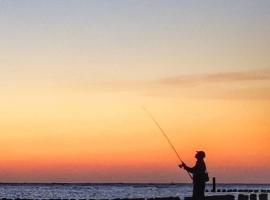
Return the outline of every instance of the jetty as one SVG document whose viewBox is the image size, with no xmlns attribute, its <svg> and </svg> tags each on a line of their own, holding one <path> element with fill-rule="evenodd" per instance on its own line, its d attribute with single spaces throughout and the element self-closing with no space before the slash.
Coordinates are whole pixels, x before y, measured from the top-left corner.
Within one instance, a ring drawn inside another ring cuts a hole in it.
<svg viewBox="0 0 270 200">
<path fill-rule="evenodd" d="M 207 196 L 206 195 L 205 200 L 268 200 L 268 193 L 263 193 L 257 194 L 254 193 L 250 194 L 238 194 L 237 198 L 236 196 L 231 194 L 223 195 L 215 195 Z M 69 199 L 65 198 L 65 199 L 58 198 L 52 199 L 53 198 L 47 199 L 38 199 L 39 200 L 193 200 L 193 198 L 191 197 L 186 197 L 183 199 L 182 199 L 179 197 L 159 197 L 155 198 L 127 198 L 119 199 L 121 198 L 113 199 L 89 199 L 85 198 L 81 199 Z M 0 200 L 38 200 L 36 199 L 20 198 L 13 198 L 15 199 L 7 198 L 0 198 Z"/>
</svg>

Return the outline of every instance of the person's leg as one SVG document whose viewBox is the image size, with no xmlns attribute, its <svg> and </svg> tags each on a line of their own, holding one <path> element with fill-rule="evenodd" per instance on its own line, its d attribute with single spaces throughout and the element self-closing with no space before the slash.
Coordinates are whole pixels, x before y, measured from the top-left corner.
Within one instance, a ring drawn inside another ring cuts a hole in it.
<svg viewBox="0 0 270 200">
<path fill-rule="evenodd" d="M 193 199 L 194 200 L 200 200 L 199 197 L 199 187 L 198 183 L 194 183 L 193 186 L 193 197 L 192 195 Z"/>
<path fill-rule="evenodd" d="M 205 188 L 205 183 L 202 183 L 198 184 L 198 200 L 205 200 L 205 194 L 204 196 Z"/>
</svg>

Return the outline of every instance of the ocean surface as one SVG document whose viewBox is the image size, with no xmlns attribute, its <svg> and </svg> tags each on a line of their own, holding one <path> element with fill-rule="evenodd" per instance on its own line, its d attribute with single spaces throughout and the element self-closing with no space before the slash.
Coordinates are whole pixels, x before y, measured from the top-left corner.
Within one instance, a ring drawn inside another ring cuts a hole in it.
<svg viewBox="0 0 270 200">
<path fill-rule="evenodd" d="M 159 197 L 178 196 L 182 198 L 186 196 L 191 196 L 192 190 L 192 184 L 0 184 L 0 198 L 20 198 L 43 199 L 54 198 L 81 199 L 85 198 L 92 199 L 104 199 L 127 198 L 144 198 Z M 270 190 L 270 184 L 218 184 L 217 189 L 247 189 Z M 212 185 L 207 185 L 206 189 L 211 190 Z M 211 195 L 210 191 L 207 195 Z M 232 193 L 236 195 L 238 193 Z"/>
</svg>

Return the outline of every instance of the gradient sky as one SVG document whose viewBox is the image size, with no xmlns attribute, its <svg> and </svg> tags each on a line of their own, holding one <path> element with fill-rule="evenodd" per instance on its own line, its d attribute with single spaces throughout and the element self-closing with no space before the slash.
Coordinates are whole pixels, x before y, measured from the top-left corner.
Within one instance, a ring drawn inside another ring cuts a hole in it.
<svg viewBox="0 0 270 200">
<path fill-rule="evenodd" d="M 172 140 L 183 159 L 190 165 L 195 164 L 194 154 L 196 150 L 205 150 L 207 154 L 206 160 L 210 177 L 216 176 L 219 182 L 251 182 L 270 183 L 270 15 L 270 1 L 266 0 L 187 1 L 165 0 L 142 1 L 136 0 L 108 1 L 56 0 L 18 0 L 10 1 L 0 0 L 0 88 L 1 92 L 0 105 L 0 182 L 190 182 L 186 174 L 177 168 L 178 161 L 159 131 L 141 108 L 142 104 L 151 111 Z"/>
</svg>

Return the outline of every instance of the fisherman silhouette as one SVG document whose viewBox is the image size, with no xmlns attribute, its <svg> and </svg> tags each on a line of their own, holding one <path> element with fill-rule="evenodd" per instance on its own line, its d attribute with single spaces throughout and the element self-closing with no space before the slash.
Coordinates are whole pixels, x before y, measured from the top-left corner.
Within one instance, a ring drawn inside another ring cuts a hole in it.
<svg viewBox="0 0 270 200">
<path fill-rule="evenodd" d="M 206 166 L 204 160 L 205 156 L 205 152 L 203 151 L 197 151 L 195 158 L 197 159 L 196 164 L 194 167 L 188 167 L 183 161 L 179 166 L 180 168 L 184 168 L 187 171 L 193 175 L 193 200 L 204 200 L 205 198 L 204 194 L 205 188 L 205 183 L 209 181 L 209 179 L 208 174 L 206 170 Z"/>
</svg>

